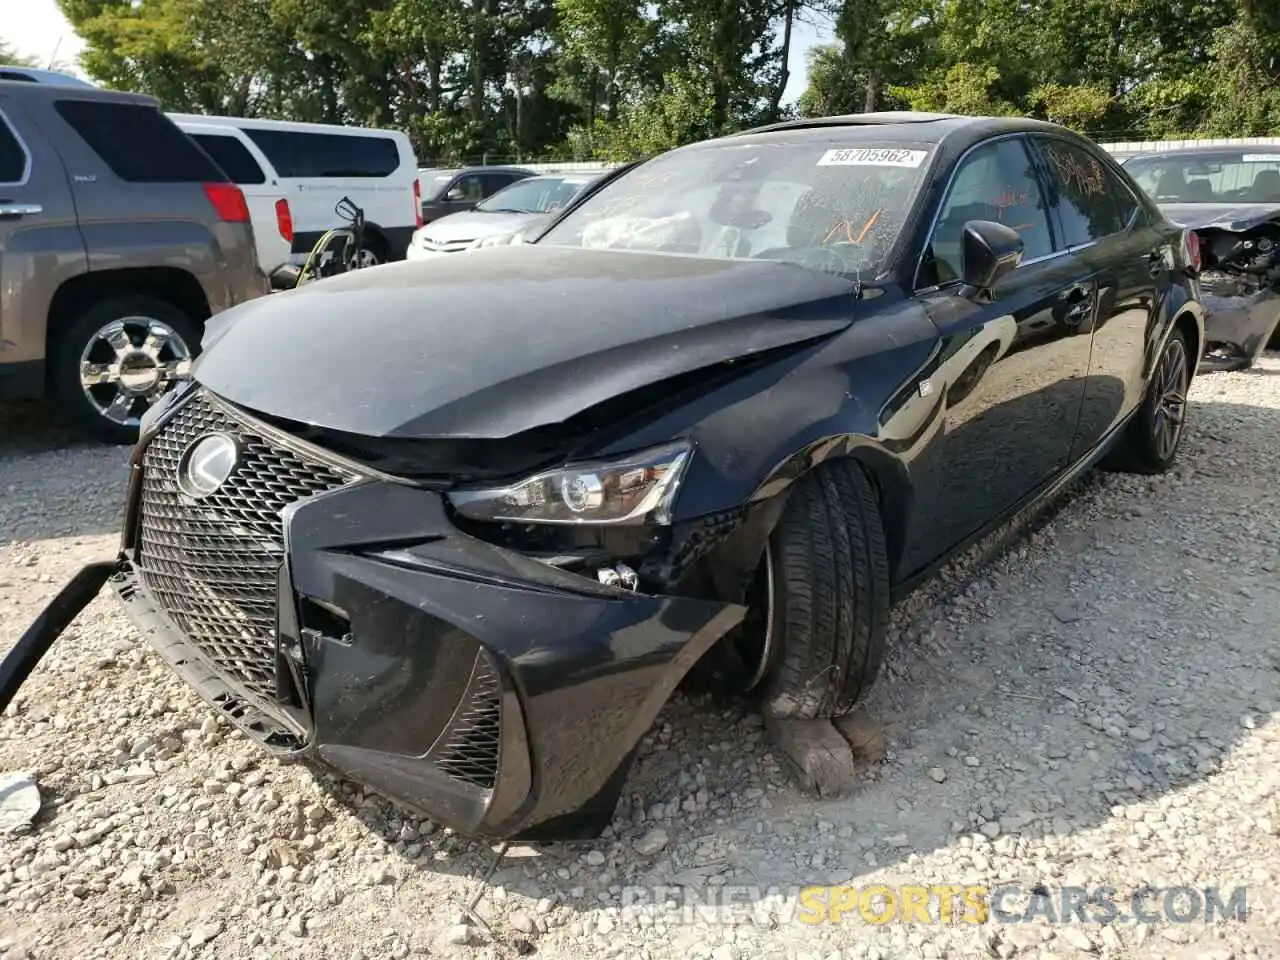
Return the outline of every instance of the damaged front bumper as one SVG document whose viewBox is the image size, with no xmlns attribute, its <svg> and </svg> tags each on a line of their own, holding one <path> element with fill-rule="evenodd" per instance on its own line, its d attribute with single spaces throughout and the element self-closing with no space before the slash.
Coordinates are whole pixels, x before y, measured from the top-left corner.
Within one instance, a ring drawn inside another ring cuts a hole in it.
<svg viewBox="0 0 1280 960">
<path fill-rule="evenodd" d="M 1209 370 L 1238 370 L 1252 366 L 1271 341 L 1280 327 L 1280 294 L 1271 286 L 1258 287 L 1230 275 L 1205 273 L 1200 279 L 1205 320 L 1206 353 L 1201 368 Z"/>
<path fill-rule="evenodd" d="M 103 567 L 128 615 L 163 659 L 236 726 L 279 755 L 311 759 L 467 835 L 553 839 L 594 838 L 610 820 L 637 744 L 686 672 L 746 611 L 734 603 L 640 594 L 608 585 L 468 536 L 453 526 L 440 493 L 351 471 L 196 390 L 175 407 L 135 454 L 120 562 Z M 214 431 L 235 436 L 242 463 L 215 493 L 196 501 L 180 492 L 176 476 L 195 440 Z"/>
</svg>

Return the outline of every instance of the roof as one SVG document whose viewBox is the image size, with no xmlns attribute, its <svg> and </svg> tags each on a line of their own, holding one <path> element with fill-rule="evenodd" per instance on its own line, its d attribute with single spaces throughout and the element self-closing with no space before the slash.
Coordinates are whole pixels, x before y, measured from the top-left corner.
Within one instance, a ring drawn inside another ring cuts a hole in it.
<svg viewBox="0 0 1280 960">
<path fill-rule="evenodd" d="M 94 84 L 68 73 L 58 71 L 39 69 L 13 64 L 0 64 L 0 79 L 10 79 L 19 82 L 36 82 L 48 84 L 93 88 L 97 89 Z"/>
<path fill-rule="evenodd" d="M 351 136 L 377 134 L 383 136 L 407 139 L 407 135 L 399 130 L 388 128 L 364 127 L 310 122 L 215 115 L 191 114 L 169 112 L 168 117 L 180 126 L 200 124 L 212 126 L 232 126 L 242 129 L 277 130 L 318 134 L 347 135 Z"/>
<path fill-rule="evenodd" d="M 57 83 L 34 82 L 18 80 L 0 80 L 0 92 L 6 95 L 45 100 L 71 99 L 82 100 L 93 100 L 159 107 L 159 99 L 141 94 L 108 90 L 88 84 L 80 86 Z"/>
<path fill-rule="evenodd" d="M 1022 117 L 995 117 L 909 111 L 885 111 L 784 121 L 731 134 L 711 143 L 758 137 L 766 140 L 774 134 L 796 131 L 818 135 L 844 129 L 875 128 L 874 137 L 881 142 L 907 141 L 937 143 L 954 133 L 961 132 L 975 139 L 999 133 L 1023 131 L 1065 131 L 1058 125 Z"/>
</svg>

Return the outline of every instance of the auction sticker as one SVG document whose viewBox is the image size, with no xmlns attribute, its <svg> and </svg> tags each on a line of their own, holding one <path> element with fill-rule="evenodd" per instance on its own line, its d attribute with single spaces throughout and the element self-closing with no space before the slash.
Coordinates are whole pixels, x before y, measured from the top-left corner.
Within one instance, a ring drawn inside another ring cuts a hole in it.
<svg viewBox="0 0 1280 960">
<path fill-rule="evenodd" d="M 1280 154 L 1245 154 L 1242 158 L 1242 162 L 1247 163 L 1280 163 Z"/>
<path fill-rule="evenodd" d="M 856 149 L 835 149 L 826 151 L 817 162 L 818 166 L 850 165 L 855 166 L 877 166 L 918 168 L 927 156 L 927 151 L 921 150 L 877 148 L 858 148 Z"/>
</svg>

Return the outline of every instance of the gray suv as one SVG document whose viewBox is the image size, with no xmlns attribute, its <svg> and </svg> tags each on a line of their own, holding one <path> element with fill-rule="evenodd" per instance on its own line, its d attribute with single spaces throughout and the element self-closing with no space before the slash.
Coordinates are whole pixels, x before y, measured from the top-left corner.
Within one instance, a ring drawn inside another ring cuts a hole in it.
<svg viewBox="0 0 1280 960">
<path fill-rule="evenodd" d="M 199 348 L 204 322 L 214 313 L 270 290 L 257 264 L 246 199 L 207 154 L 162 114 L 155 99 L 79 86 L 0 80 L 0 400 L 53 397 L 70 420 L 94 437 L 111 442 L 133 443 L 142 413 L 175 381 L 185 377 Z"/>
</svg>

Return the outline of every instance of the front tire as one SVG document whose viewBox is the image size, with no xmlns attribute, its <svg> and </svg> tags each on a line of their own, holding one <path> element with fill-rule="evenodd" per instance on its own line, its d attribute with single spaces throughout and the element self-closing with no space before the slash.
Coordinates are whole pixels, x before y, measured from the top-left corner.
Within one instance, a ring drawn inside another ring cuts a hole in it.
<svg viewBox="0 0 1280 960">
<path fill-rule="evenodd" d="M 177 382 L 188 377 L 192 362 L 199 349 L 201 325 L 172 304 L 154 297 L 135 295 L 109 298 L 82 311 L 58 335 L 51 354 L 50 389 L 64 415 L 81 431 L 102 442 L 129 445 L 137 441 L 140 419 L 145 410 Z"/>
<path fill-rule="evenodd" d="M 823 464 L 795 484 L 770 539 L 765 562 L 771 565 L 773 601 L 762 656 L 763 675 L 757 687 L 764 713 L 776 719 L 832 719 L 849 713 L 872 685 L 883 661 L 889 612 L 889 567 L 884 530 L 875 488 L 863 467 L 854 460 L 838 460 Z"/>
<path fill-rule="evenodd" d="M 1102 463 L 1106 469 L 1148 475 L 1161 474 L 1170 469 L 1176 461 L 1184 430 L 1188 403 L 1187 398 L 1192 374 L 1190 354 L 1185 337 L 1180 330 L 1175 329 L 1168 338 L 1157 360 L 1142 403 L 1122 435 L 1117 446 Z"/>
</svg>

